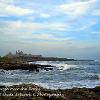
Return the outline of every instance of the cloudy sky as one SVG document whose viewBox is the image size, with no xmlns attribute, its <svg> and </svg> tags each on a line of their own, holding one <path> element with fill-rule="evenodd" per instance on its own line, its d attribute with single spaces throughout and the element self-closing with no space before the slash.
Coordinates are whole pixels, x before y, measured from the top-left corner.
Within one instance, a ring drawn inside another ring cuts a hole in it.
<svg viewBox="0 0 100 100">
<path fill-rule="evenodd" d="M 17 50 L 22 50 L 27 53 L 37 54 L 41 54 L 45 56 L 52 56 L 63 57 L 79 59 L 100 59 L 100 0 L 0 0 L 0 55 L 4 55 L 8 52 L 10 51 L 14 53 Z"/>
</svg>

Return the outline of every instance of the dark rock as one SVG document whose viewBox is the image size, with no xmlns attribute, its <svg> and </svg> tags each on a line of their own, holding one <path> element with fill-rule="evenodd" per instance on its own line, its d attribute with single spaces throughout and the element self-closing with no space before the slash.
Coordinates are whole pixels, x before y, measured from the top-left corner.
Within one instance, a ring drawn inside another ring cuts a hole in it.
<svg viewBox="0 0 100 100">
<path fill-rule="evenodd" d="M 95 88 L 78 88 L 68 89 L 64 89 L 52 90 L 40 87 L 40 86 L 28 84 L 27 85 L 23 84 L 21 85 L 16 85 L 8 87 L 5 87 L 9 89 L 13 88 L 15 90 L 9 90 L 5 91 L 5 92 L 9 94 L 10 93 L 14 94 L 19 93 L 25 94 L 26 92 L 26 94 L 30 93 L 31 94 L 36 94 L 33 96 L 15 96 L 17 97 L 13 96 L 2 96 L 2 95 L 0 96 L 0 100 L 100 100 L 100 94 L 97 93 L 100 93 L 100 86 L 99 86 Z M 4 86 L 2 86 L 1 85 L 0 90 L 2 90 L 3 87 L 4 89 Z M 0 91 L 1 95 L 2 93 L 3 95 L 4 91 Z M 26 90 L 21 90 L 22 88 Z M 18 89 L 20 90 L 16 90 L 16 88 Z M 60 94 L 62 95 L 57 95 L 59 94 Z M 41 94 L 43 95 L 38 95 Z M 55 93 L 56 95 L 54 95 Z M 47 95 L 44 95 L 45 94 Z"/>
<path fill-rule="evenodd" d="M 22 63 L 0 63 L 0 69 L 9 70 L 14 70 L 19 69 L 26 70 L 35 71 L 39 72 L 39 69 L 49 70 L 53 70 L 53 67 L 55 66 L 47 65 L 34 64 Z"/>
</svg>

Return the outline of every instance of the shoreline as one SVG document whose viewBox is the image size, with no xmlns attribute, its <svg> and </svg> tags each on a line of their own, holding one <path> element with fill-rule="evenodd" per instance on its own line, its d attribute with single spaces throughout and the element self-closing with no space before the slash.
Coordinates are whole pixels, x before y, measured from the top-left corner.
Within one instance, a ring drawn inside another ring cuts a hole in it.
<svg viewBox="0 0 100 100">
<path fill-rule="evenodd" d="M 100 100 L 100 86 L 98 86 L 94 88 L 80 88 L 64 89 L 59 89 L 55 90 L 47 89 L 37 85 L 33 84 L 19 84 L 21 85 L 5 86 L 0 86 L 0 100 L 52 100 L 50 99 L 57 100 Z M 21 99 L 18 99 L 19 98 Z"/>
<path fill-rule="evenodd" d="M 48 71 L 49 70 L 53 70 L 53 67 L 55 66 L 47 65 L 34 64 L 24 63 L 10 63 L 0 62 L 0 69 L 7 70 L 15 70 L 19 69 L 24 70 L 37 71 L 38 73 L 40 68 L 42 70 L 43 69 Z"/>
<path fill-rule="evenodd" d="M 49 89 L 42 87 L 38 85 L 32 84 L 21 84 L 15 85 L 15 84 L 11 86 L 8 86 L 0 85 L 0 100 L 100 100 L 100 86 L 98 86 L 94 88 L 89 88 L 83 87 L 85 88 L 80 88 L 76 87 L 71 89 Z M 17 70 L 17 69 L 33 71 L 39 72 L 40 69 L 46 70 L 46 71 L 50 70 L 54 70 L 52 69 L 56 66 L 47 65 L 33 64 L 31 64 L 23 62 L 9 62 L 5 61 L 7 62 L 0 62 L 0 69 L 7 70 Z"/>
</svg>

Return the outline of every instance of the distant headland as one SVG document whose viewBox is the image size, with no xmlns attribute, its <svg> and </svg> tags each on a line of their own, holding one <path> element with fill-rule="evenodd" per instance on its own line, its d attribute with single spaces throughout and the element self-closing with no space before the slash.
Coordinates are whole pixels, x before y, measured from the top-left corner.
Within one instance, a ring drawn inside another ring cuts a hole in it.
<svg viewBox="0 0 100 100">
<path fill-rule="evenodd" d="M 12 58 L 17 58 L 23 61 L 31 62 L 32 61 L 75 61 L 75 59 L 62 58 L 58 57 L 45 57 L 41 55 L 36 55 L 24 53 L 24 52 L 19 50 L 15 52 L 17 53 L 13 54 L 12 52 L 10 52 L 3 57 Z"/>
<path fill-rule="evenodd" d="M 12 52 L 10 52 L 3 57 L 0 57 L 0 69 L 9 70 L 14 70 L 18 69 L 27 70 L 33 70 L 38 72 L 40 69 L 49 70 L 53 70 L 54 66 L 48 65 L 33 64 L 32 64 L 28 62 L 41 61 L 74 61 L 74 59 L 61 58 L 55 57 L 44 57 L 41 55 L 37 55 L 27 54 L 22 51 L 19 50 L 15 52 L 17 53 L 13 54 Z"/>
</svg>

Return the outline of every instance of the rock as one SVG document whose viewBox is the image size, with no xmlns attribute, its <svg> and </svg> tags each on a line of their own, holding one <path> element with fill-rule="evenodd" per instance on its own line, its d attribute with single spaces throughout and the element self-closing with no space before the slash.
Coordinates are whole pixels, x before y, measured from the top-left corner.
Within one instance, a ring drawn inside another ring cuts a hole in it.
<svg viewBox="0 0 100 100">
<path fill-rule="evenodd" d="M 55 66 L 47 65 L 34 64 L 22 63 L 0 63 L 0 69 L 9 70 L 14 70 L 19 69 L 26 70 L 30 70 L 39 72 L 39 68 L 40 69 L 43 70 L 41 69 L 48 70 L 53 70 L 53 67 Z"/>
<path fill-rule="evenodd" d="M 21 93 L 25 95 L 26 96 L 5 96 L 1 95 L 0 98 L 0 100 L 100 100 L 100 95 L 97 93 L 100 93 L 100 86 L 99 86 L 95 88 L 78 88 L 68 89 L 64 89 L 52 90 L 40 87 L 40 86 L 29 84 L 25 85 L 27 84 L 24 84 L 20 85 L 16 85 L 8 87 L 6 87 L 7 88 L 8 88 L 7 92 L 6 90 L 5 93 L 11 94 L 10 93 L 14 94 L 18 93 L 16 94 Z M 3 90 L 2 92 L 2 88 L 5 88 L 4 86 L 0 86 L 0 93 L 3 94 L 5 92 Z M 26 95 L 30 93 L 30 94 L 32 96 Z M 33 94 L 35 95 L 32 95 Z M 57 95 L 54 95 L 55 94 Z"/>
</svg>

